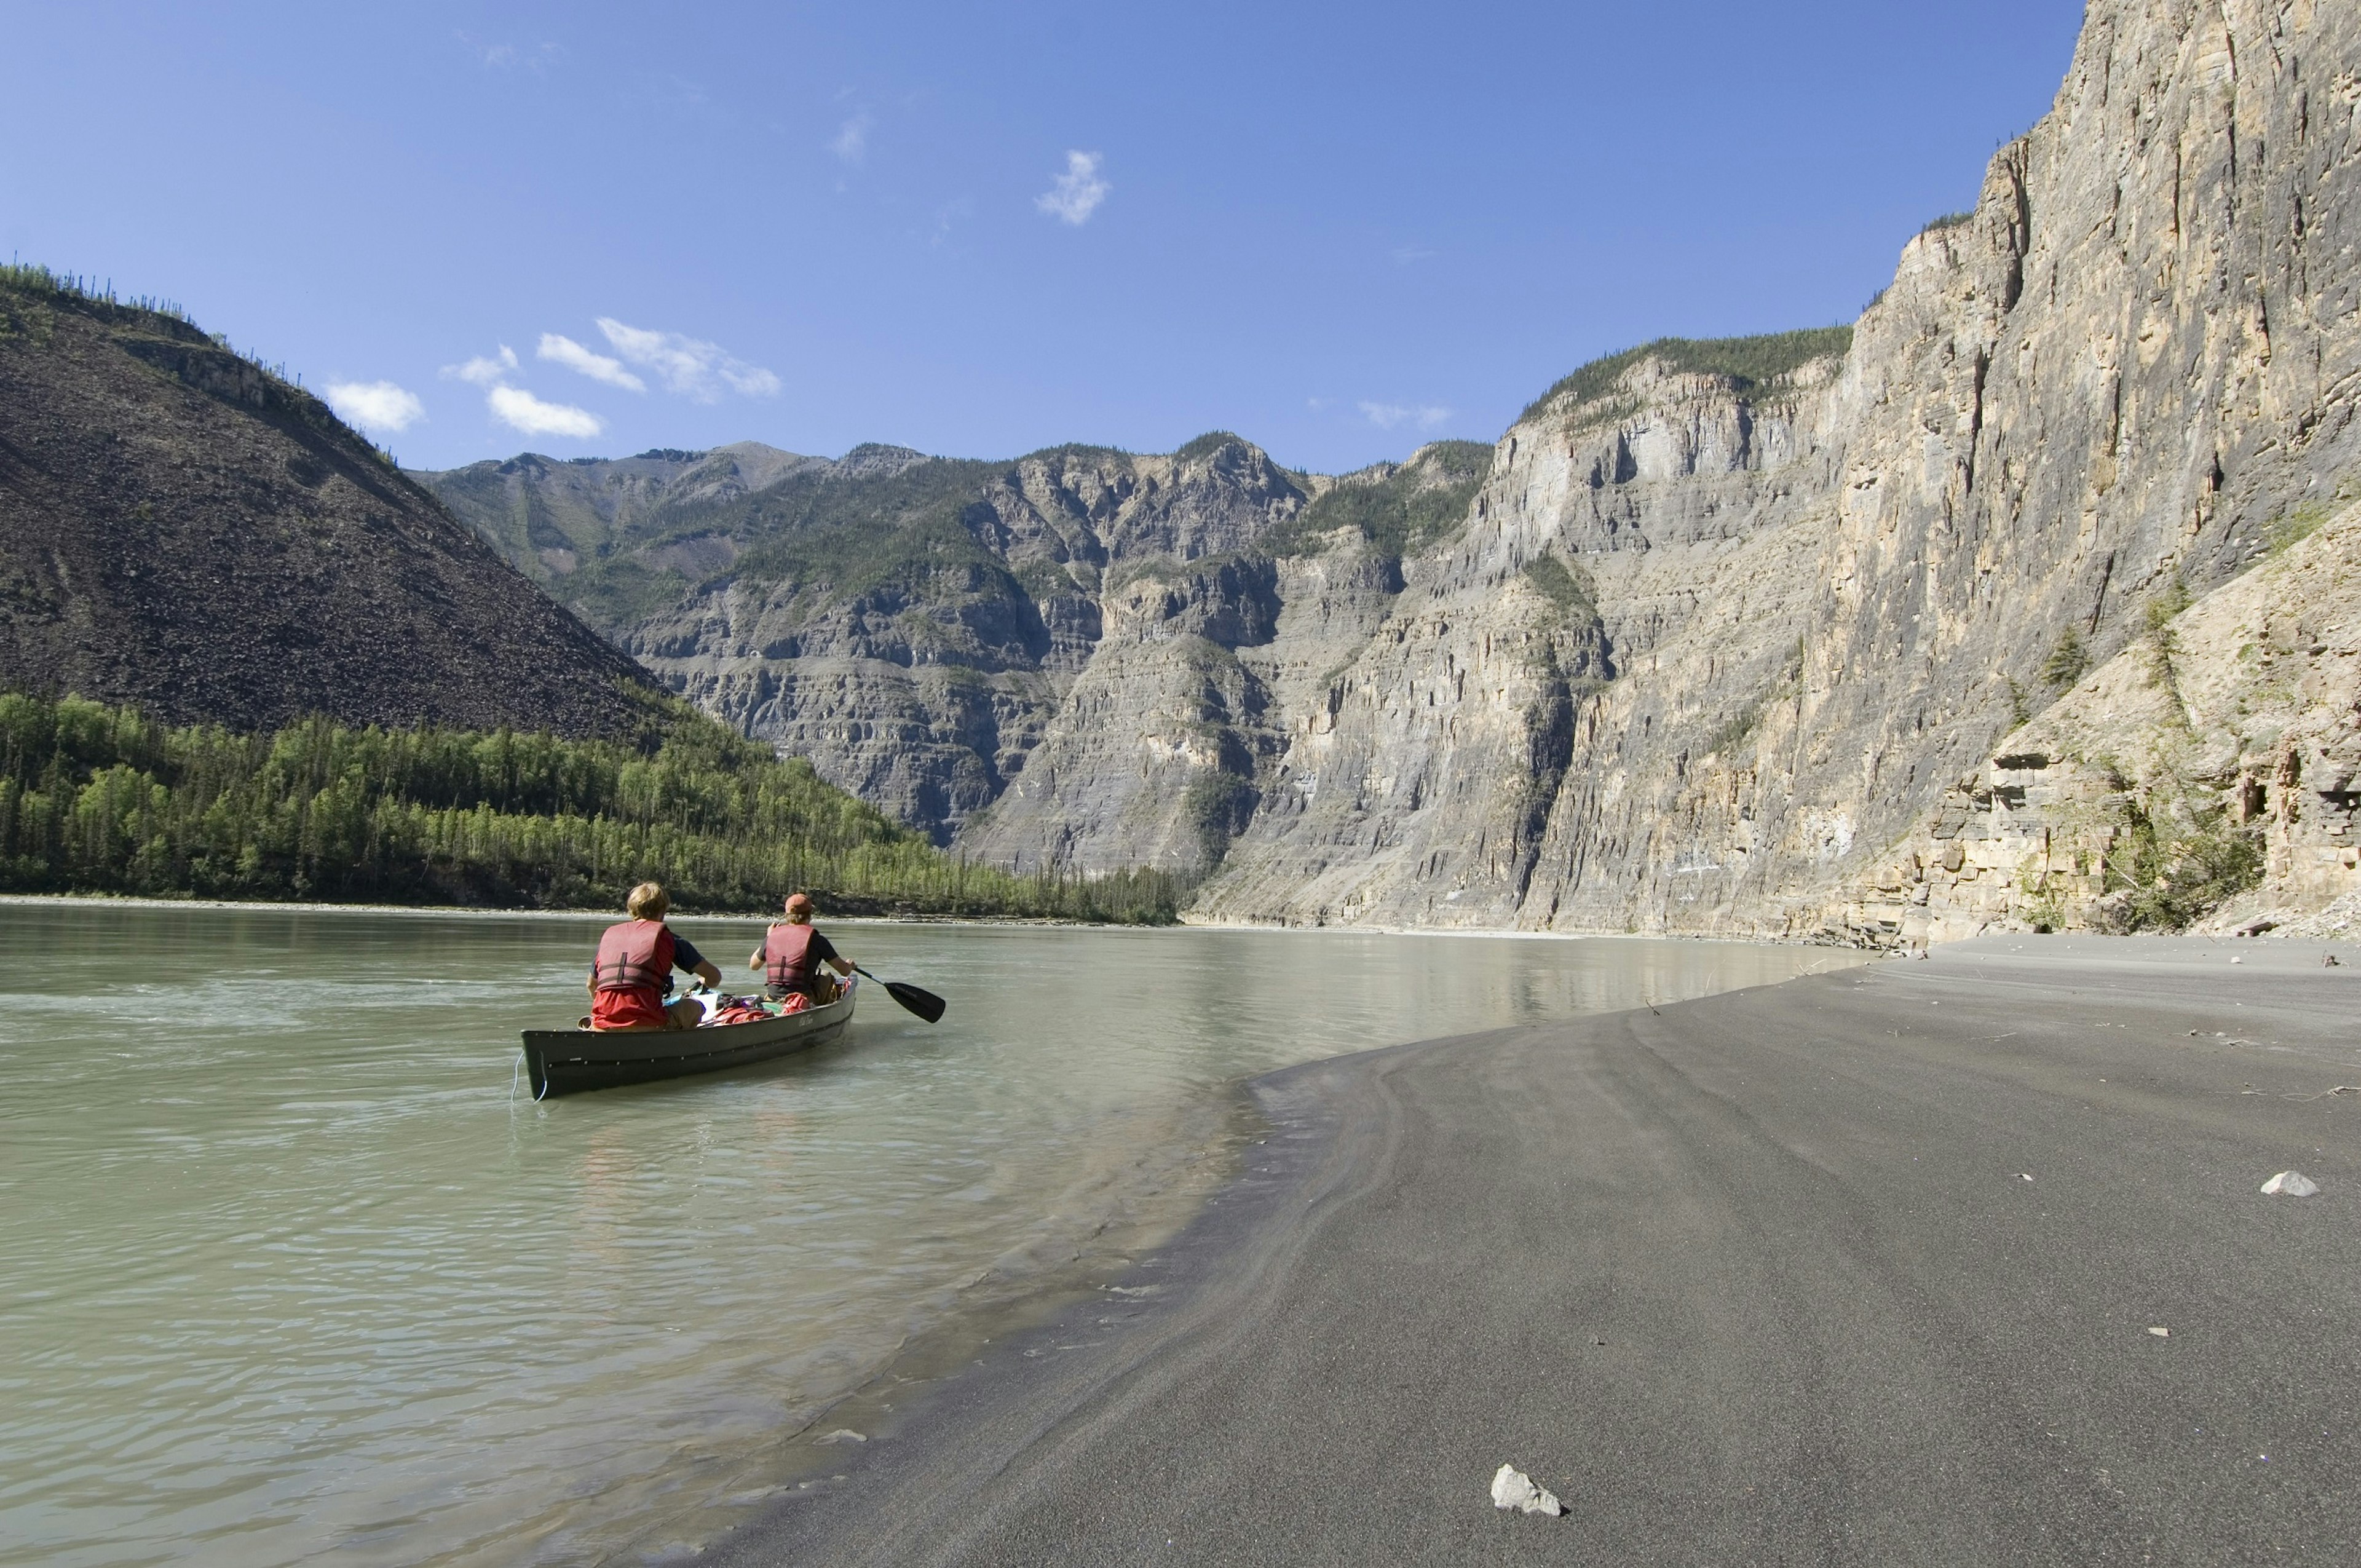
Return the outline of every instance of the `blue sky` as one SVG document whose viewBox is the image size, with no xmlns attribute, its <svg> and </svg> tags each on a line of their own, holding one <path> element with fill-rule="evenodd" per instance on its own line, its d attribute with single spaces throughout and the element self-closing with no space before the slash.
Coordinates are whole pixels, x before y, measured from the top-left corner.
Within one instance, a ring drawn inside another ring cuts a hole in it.
<svg viewBox="0 0 2361 1568">
<path fill-rule="evenodd" d="M 530 449 L 567 456 L 748 440 L 830 455 L 867 440 L 987 457 L 1075 440 L 1156 452 L 1213 427 L 1237 430 L 1293 466 L 1340 472 L 1444 434 L 1490 441 L 1539 390 L 1585 359 L 1660 334 L 1723 335 L 1849 321 L 1890 276 L 1898 247 L 1930 216 L 1972 204 L 1989 155 L 2046 111 L 2069 61 L 2081 11 L 2064 0 L 1755 4 L 1159 5 L 114 5 L 14 6 L 0 72 L 0 251 L 180 302 L 204 325 L 340 396 L 408 466 L 441 466 Z"/>
</svg>

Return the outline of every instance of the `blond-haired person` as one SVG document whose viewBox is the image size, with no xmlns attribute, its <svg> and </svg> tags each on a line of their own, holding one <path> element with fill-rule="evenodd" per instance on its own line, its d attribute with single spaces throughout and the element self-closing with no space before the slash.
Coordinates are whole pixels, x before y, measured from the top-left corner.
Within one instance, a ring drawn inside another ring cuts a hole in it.
<svg viewBox="0 0 2361 1568">
<path fill-rule="evenodd" d="M 709 988 L 719 984 L 720 971 L 665 925 L 669 900 L 662 885 L 652 882 L 637 885 L 626 899 L 630 919 L 607 928 L 600 940 L 588 981 L 594 1003 L 589 1026 L 602 1030 L 677 1029 L 694 1027 L 703 1018 L 703 1007 L 691 997 L 667 1003 L 675 968 L 693 973 Z"/>
<path fill-rule="evenodd" d="M 839 955 L 828 938 L 810 926 L 817 909 L 808 894 L 798 892 L 785 899 L 782 920 L 769 927 L 763 945 L 750 957 L 749 969 L 765 974 L 767 996 L 778 1001 L 799 993 L 818 1006 L 837 1000 L 838 987 L 820 971 L 823 965 L 832 968 L 841 976 L 851 976 L 854 965 Z"/>
</svg>

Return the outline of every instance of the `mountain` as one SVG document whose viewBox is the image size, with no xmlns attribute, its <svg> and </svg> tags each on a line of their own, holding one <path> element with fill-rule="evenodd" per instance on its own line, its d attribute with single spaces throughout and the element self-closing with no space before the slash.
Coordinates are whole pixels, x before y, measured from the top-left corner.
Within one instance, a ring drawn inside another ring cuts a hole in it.
<svg viewBox="0 0 2361 1568">
<path fill-rule="evenodd" d="M 945 839 L 964 830 L 986 856 L 1019 864 L 1077 859 L 1012 819 L 987 831 L 975 814 L 1010 795 L 1010 781 L 1031 765 L 1053 718 L 1105 700 L 1118 650 L 1153 644 L 1122 697 L 1127 722 L 1153 726 L 1170 749 L 1253 701 L 1239 690 L 1206 696 L 1208 652 L 1267 638 L 1279 589 L 1268 551 L 1294 524 L 1317 521 L 1334 480 L 1287 472 L 1246 441 L 1216 433 L 1166 457 L 1069 446 L 999 462 L 932 458 L 901 448 L 864 446 L 834 462 L 745 444 L 697 453 L 659 450 L 624 460 L 557 462 L 533 455 L 418 477 L 507 556 L 676 689 L 756 737 L 810 758 L 822 775 Z M 1186 762 L 1122 788 L 1128 828 L 1109 817 L 1090 871 L 1137 863 L 1194 866 L 1200 840 L 1169 832 L 1199 771 Z M 1254 763 L 1233 744 L 1234 782 L 1251 781 Z M 1456 514 L 1468 487 L 1463 483 L 1444 510 Z"/>
<path fill-rule="evenodd" d="M 159 718 L 256 730 L 315 712 L 351 723 L 514 726 L 584 735 L 633 730 L 645 715 L 646 675 L 530 584 L 312 395 L 231 350 L 177 314 L 94 296 L 35 269 L 0 269 L 0 685 L 137 704 Z"/>
<path fill-rule="evenodd" d="M 1167 459 L 1071 449 L 976 466 L 865 448 L 837 466 L 772 454 L 752 473 L 742 448 L 635 460 L 676 466 L 677 500 L 627 500 L 630 475 L 597 479 L 603 512 L 540 458 L 430 478 L 441 494 L 678 689 L 975 854 L 1100 869 L 1143 860 L 1209 872 L 1197 913 L 1240 921 L 1785 935 L 1891 943 L 2004 922 L 2140 920 L 2226 897 L 2316 906 L 2361 886 L 2330 841 L 2351 791 L 2301 785 L 2304 766 L 2338 779 L 2359 686 L 2338 647 L 2287 629 L 2332 624 L 2355 536 L 2337 527 L 2288 554 L 2271 639 L 2235 634 L 2309 705 L 2284 736 L 2188 704 L 2169 765 L 2147 765 L 2158 731 L 2123 701 L 2074 722 L 2083 782 L 2027 779 L 2033 727 L 2091 664 L 2112 680 L 2169 681 L 2181 625 L 2227 638 L 2297 520 L 2361 483 L 2361 12 L 2350 6 L 2223 7 L 2192 0 L 2094 0 L 2051 113 L 1993 157 L 1973 210 L 1938 220 L 1904 247 L 1893 283 L 1852 326 L 1710 343 L 1667 339 L 1581 368 L 1531 406 L 1488 453 L 1449 446 L 1343 480 L 1291 474 L 1235 438 L 1205 438 Z M 2087 796 L 2076 893 L 2023 851 L 2021 807 Z"/>
<path fill-rule="evenodd" d="M 1406 567 L 1411 589 L 1279 762 L 1301 807 L 1257 822 L 1202 901 L 1210 913 L 1253 918 L 1817 934 L 1879 941 L 1926 933 L 1924 909 L 1874 894 L 1894 855 L 2054 687 L 2043 673 L 2070 641 L 2103 662 L 2147 636 L 2158 617 L 2253 568 L 2280 519 L 2359 468 L 2361 134 L 2350 85 L 2361 70 L 2361 12 L 2308 5 L 2251 13 L 2191 4 L 2094 4 L 2052 113 L 1993 158 L 1976 209 L 1921 233 L 1844 349 L 1767 379 L 1675 351 L 1642 352 L 1554 390 L 1507 433 L 1461 540 Z M 1598 614 L 1610 678 L 1567 669 L 1558 609 L 1543 587 L 1578 572 L 1582 615 Z"/>
</svg>

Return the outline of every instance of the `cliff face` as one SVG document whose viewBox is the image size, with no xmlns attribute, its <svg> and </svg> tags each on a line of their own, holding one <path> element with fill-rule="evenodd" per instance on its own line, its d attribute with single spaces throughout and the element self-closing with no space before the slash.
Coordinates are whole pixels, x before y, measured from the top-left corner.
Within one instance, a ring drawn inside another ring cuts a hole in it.
<svg viewBox="0 0 2361 1568">
<path fill-rule="evenodd" d="M 1958 781 L 1981 773 L 2070 628 L 2103 658 L 2128 644 L 2173 583 L 2200 594 L 2253 565 L 2272 519 L 2361 466 L 2353 400 L 2361 391 L 2360 12 L 2333 6 L 2158 4 L 2095 4 L 2053 113 L 1994 159 L 1975 213 L 1910 243 L 1888 293 L 1860 320 L 1849 351 L 1767 384 L 1673 373 L 1661 357 L 1545 400 L 1509 432 L 1460 541 L 1403 567 L 1411 586 L 1370 644 L 1309 711 L 1285 716 L 1290 807 L 1258 817 L 1202 900 L 1207 913 L 1242 918 L 1797 933 L 1847 925 L 1848 894 Z M 1570 669 L 1565 621 L 1531 589 L 1544 559 L 1587 577 L 1606 666 Z"/>
<path fill-rule="evenodd" d="M 2361 485 L 2350 481 L 2335 497 L 2301 505 L 2279 521 L 2269 561 L 2174 615 L 2168 599 L 2131 646 L 2074 685 L 2055 705 L 2004 739 L 1983 767 L 1945 794 L 1929 817 L 1857 883 L 1840 916 L 1848 928 L 1911 946 L 1967 936 L 1990 927 L 2121 930 L 2177 926 L 2200 916 L 2218 929 L 2340 929 L 2322 913 L 2361 918 Z"/>
<path fill-rule="evenodd" d="M 1332 482 L 1290 474 L 1237 438 L 1216 434 L 1162 457 L 1069 446 L 1004 463 L 935 459 L 897 448 L 863 447 L 833 463 L 745 444 L 708 453 L 655 453 L 616 462 L 558 464 L 534 456 L 421 477 L 509 556 L 672 686 L 753 736 L 810 759 L 822 775 L 945 839 L 1005 793 L 1060 716 L 1113 712 L 1118 727 L 1166 702 L 1197 709 L 1194 682 L 1202 665 L 1243 716 L 1255 700 L 1222 665 L 1224 650 L 1268 640 L 1278 609 L 1272 564 L 1253 551 Z M 1133 815 L 1093 823 L 1112 863 L 1194 863 L 1196 839 L 1172 830 L 1180 799 L 1155 787 L 1123 792 Z M 1038 856 L 1044 845 L 1012 827 L 1004 858 Z M 1102 657 L 1153 640 L 1170 658 Z"/>
<path fill-rule="evenodd" d="M 585 735 L 632 729 L 644 707 L 628 694 L 645 675 L 511 569 L 310 395 L 254 366 L 178 317 L 91 299 L 26 276 L 0 280 L 0 684 L 138 704 L 162 718 L 255 729 L 319 712 L 353 723 L 511 725 Z"/>
<path fill-rule="evenodd" d="M 1305 480 L 1314 499 L 1237 553 L 1178 565 L 1155 563 L 1112 576 L 1101 600 L 1101 636 L 1023 765 L 998 800 L 960 836 L 962 849 L 995 861 L 1028 865 L 1045 859 L 1093 873 L 1136 862 L 1202 872 L 1219 863 L 1236 835 L 1286 809 L 1290 730 L 1386 621 L 1402 587 L 1400 554 L 1456 525 L 1488 455 L 1470 443 L 1436 443 L 1411 457 L 1334 480 Z"/>
<path fill-rule="evenodd" d="M 682 691 L 941 838 L 1004 863 L 1213 868 L 1199 913 L 1257 921 L 1818 935 L 1886 941 L 1931 931 L 1926 865 L 1974 860 L 1935 831 L 2015 798 L 1993 760 L 2086 663 L 2121 655 L 2183 604 L 2242 580 L 2287 516 L 2361 470 L 2361 13 L 2351 6 L 2095 0 L 2053 112 L 1993 159 L 1976 208 L 1907 244 L 1890 288 L 1852 328 L 1719 343 L 1664 342 L 1583 368 L 1532 407 L 1488 454 L 1448 444 L 1337 481 L 1282 472 L 1246 444 L 1211 437 L 1167 458 L 1067 448 L 1006 464 L 963 464 L 866 448 L 834 465 L 746 446 L 602 465 L 485 464 L 429 480 L 507 553 Z M 2019 916 L 1994 849 L 1982 852 L 2009 898 L 1960 894 L 1958 922 Z"/>
</svg>

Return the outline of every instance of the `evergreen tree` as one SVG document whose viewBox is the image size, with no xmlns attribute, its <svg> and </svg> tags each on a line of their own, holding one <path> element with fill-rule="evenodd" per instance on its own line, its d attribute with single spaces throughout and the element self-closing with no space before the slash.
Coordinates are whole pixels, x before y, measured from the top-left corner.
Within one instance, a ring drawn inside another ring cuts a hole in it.
<svg viewBox="0 0 2361 1568">
<path fill-rule="evenodd" d="M 512 731 L 355 729 L 315 718 L 259 736 L 205 727 L 167 728 L 131 707 L 0 693 L 0 890 L 532 907 L 610 907 L 638 881 L 662 881 L 684 910 L 769 911 L 785 891 L 806 888 L 840 914 L 885 910 L 1159 923 L 1172 921 L 1189 885 L 1173 874 L 1139 870 L 1088 880 L 1054 867 L 1027 877 L 964 861 L 820 780 L 804 759 L 782 759 L 681 704 L 666 706 L 637 744 Z"/>
</svg>

